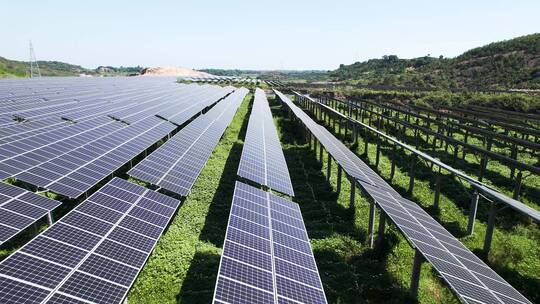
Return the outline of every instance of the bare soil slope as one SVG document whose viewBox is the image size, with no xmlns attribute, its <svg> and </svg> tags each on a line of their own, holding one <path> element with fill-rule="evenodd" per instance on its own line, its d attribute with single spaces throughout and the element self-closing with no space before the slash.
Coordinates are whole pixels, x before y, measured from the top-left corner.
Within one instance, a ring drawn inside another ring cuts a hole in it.
<svg viewBox="0 0 540 304">
<path fill-rule="evenodd" d="M 142 70 L 141 75 L 144 76 L 166 76 L 187 77 L 200 77 L 213 76 L 210 74 L 183 67 L 154 67 L 152 68 L 146 68 Z"/>
</svg>

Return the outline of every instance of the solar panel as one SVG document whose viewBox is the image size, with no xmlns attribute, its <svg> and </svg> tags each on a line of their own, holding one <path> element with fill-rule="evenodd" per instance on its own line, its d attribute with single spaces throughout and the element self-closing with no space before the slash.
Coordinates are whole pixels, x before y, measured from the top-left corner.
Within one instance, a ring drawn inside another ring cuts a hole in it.
<svg viewBox="0 0 540 304">
<path fill-rule="evenodd" d="M 190 190 L 225 130 L 229 124 L 248 91 L 243 88 L 237 90 L 226 98 L 221 101 L 205 114 L 200 116 L 176 134 L 164 144 L 128 172 L 129 175 L 144 181 L 187 197 Z"/>
<path fill-rule="evenodd" d="M 0 263 L 0 303 L 121 303 L 153 249 L 157 241 L 181 202 L 171 198 L 123 180 L 115 178 L 53 225 L 26 245 Z"/>
<path fill-rule="evenodd" d="M 174 108 L 161 110 L 159 113 L 155 114 L 177 125 L 181 125 L 203 109 L 209 106 L 231 93 L 235 89 L 229 88 L 224 88 L 216 86 L 195 86 L 200 90 L 204 90 L 204 95 L 195 96 L 191 95 L 187 95 L 182 99 L 178 101 Z"/>
<path fill-rule="evenodd" d="M 531 303 L 528 300 L 464 246 L 441 225 L 415 203 L 404 198 L 374 171 L 349 150 L 348 156 L 367 179 L 357 177 L 359 184 L 392 221 L 403 234 L 434 268 L 448 284 L 458 297 L 465 303 Z M 276 91 L 281 100 L 290 108 L 317 137 L 322 135 L 337 140 L 331 133 L 317 124 L 299 108 L 295 105 L 284 95 Z"/>
<path fill-rule="evenodd" d="M 310 244 L 298 204 L 237 181 L 235 188 L 218 276 L 214 294 L 214 303 L 327 303 Z"/>
<path fill-rule="evenodd" d="M 324 147 L 341 166 L 349 176 L 351 176 L 359 180 L 372 184 L 375 183 L 362 171 L 363 162 L 338 139 L 333 136 L 328 130 L 314 122 L 307 114 L 295 105 L 285 95 L 278 91 L 274 90 L 276 94 L 293 112 L 319 141 Z"/>
<path fill-rule="evenodd" d="M 0 246 L 11 238 L 51 212 L 53 210 L 58 207 L 61 203 L 11 185 L 0 183 Z"/>
<path fill-rule="evenodd" d="M 271 112 L 264 91 L 258 88 L 255 91 L 254 101 L 249 121 L 241 159 L 238 171 L 238 175 L 256 182 L 260 184 L 294 197 L 294 193 L 287 166 L 279 140 L 277 132 L 274 125 Z"/>
<path fill-rule="evenodd" d="M 404 198 L 397 198 L 382 189 L 364 184 L 362 186 L 410 241 L 433 266 L 464 303 L 531 303 L 528 300 L 468 249 L 420 207 L 415 203 Z"/>
<path fill-rule="evenodd" d="M 40 164 L 34 165 L 30 163 L 31 167 L 15 175 L 16 178 L 29 183 L 75 199 L 88 190 L 101 180 L 106 177 L 153 144 L 174 130 L 174 126 L 155 117 L 151 117 L 145 120 L 81 146 L 77 147 L 67 153 Z M 16 164 L 21 167 L 21 163 Z"/>
<path fill-rule="evenodd" d="M 112 113 L 111 116 L 118 116 L 121 123 L 102 116 L 95 117 L 96 113 L 91 111 L 89 115 L 95 118 L 76 123 L 67 124 L 42 132 L 34 133 L 32 137 L 12 138 L 0 145 L 0 179 L 12 176 L 36 186 L 52 190 L 60 194 L 73 198 L 78 197 L 102 179 L 172 131 L 176 127 L 154 116 L 160 111 L 166 111 L 174 123 L 181 124 L 209 105 L 230 92 L 231 88 L 225 87 L 186 85 L 173 85 L 173 87 L 163 86 L 146 94 L 128 99 L 116 104 L 121 110 Z M 77 113 L 76 118 L 80 118 Z"/>
</svg>

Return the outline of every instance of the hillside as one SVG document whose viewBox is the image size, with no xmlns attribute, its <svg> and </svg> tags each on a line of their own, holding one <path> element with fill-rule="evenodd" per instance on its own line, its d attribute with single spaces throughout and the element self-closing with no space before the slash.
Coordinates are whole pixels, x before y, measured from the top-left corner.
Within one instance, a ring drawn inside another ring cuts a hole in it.
<svg viewBox="0 0 540 304">
<path fill-rule="evenodd" d="M 77 76 L 82 73 L 89 74 L 95 74 L 94 70 L 86 69 L 80 66 L 56 61 L 38 61 L 38 63 L 42 76 Z M 29 66 L 29 62 L 11 60 L 1 57 L 0 58 L 0 78 L 5 77 L 24 77 L 28 74 Z"/>
<path fill-rule="evenodd" d="M 138 75 L 144 69 L 140 66 L 134 67 L 124 67 L 100 66 L 95 69 L 88 69 L 81 66 L 57 61 L 38 61 L 39 68 L 42 76 L 79 76 L 80 74 L 84 74 L 96 76 L 115 76 Z M 29 63 L 24 61 L 19 61 L 7 59 L 3 57 L 0 57 L 0 78 L 13 77 L 27 77 L 29 72 Z"/>
<path fill-rule="evenodd" d="M 521 89 L 540 89 L 540 33 L 539 33 L 490 44 L 470 50 L 454 58 L 432 57 L 428 56 L 410 59 L 401 59 L 394 55 L 384 56 L 380 59 L 373 59 L 348 65 L 342 65 L 330 74 L 333 79 L 366 85 L 384 85 L 418 87 L 460 88 Z"/>
</svg>

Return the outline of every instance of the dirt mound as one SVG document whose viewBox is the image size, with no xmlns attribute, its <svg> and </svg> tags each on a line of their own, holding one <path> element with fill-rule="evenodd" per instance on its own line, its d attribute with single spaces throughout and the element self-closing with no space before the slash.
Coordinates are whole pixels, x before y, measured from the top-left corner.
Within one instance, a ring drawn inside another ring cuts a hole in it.
<svg viewBox="0 0 540 304">
<path fill-rule="evenodd" d="M 195 70 L 183 67 L 154 67 L 152 68 L 146 68 L 141 71 L 141 76 L 165 76 L 188 77 L 203 77 L 212 76 L 212 75 L 204 72 L 196 71 Z"/>
</svg>

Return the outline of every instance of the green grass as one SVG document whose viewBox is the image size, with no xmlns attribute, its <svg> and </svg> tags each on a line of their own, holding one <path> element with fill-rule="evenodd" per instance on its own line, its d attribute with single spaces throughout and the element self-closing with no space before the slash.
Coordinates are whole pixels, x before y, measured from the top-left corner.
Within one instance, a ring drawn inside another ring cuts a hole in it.
<svg viewBox="0 0 540 304">
<path fill-rule="evenodd" d="M 433 208 L 434 190 L 433 182 L 435 177 L 429 165 L 419 162 L 416 167 L 414 192 L 411 196 L 406 194 L 409 181 L 408 170 L 412 159 L 409 153 L 398 152 L 396 171 L 392 184 L 400 193 L 418 203 L 448 230 L 462 241 L 467 247 L 480 256 L 484 238 L 486 226 L 488 204 L 484 201 L 480 202 L 475 228 L 475 233 L 471 236 L 466 236 L 466 230 L 470 198 L 470 188 L 448 175 L 443 176 L 439 210 Z M 537 225 L 511 209 L 507 208 L 498 211 L 495 230 L 490 254 L 487 261 L 490 266 L 527 297 L 534 302 L 540 301 L 540 245 L 540 231 Z M 345 142 L 367 163 L 375 169 L 375 155 L 376 147 L 374 138 L 368 137 L 369 146 L 367 156 L 364 150 L 364 139 L 361 135 L 358 145 L 352 145 L 348 143 L 350 136 L 344 137 L 343 133 L 337 136 Z M 389 180 L 391 163 L 390 159 L 391 151 L 390 146 L 382 146 L 378 171 L 385 179 Z M 504 185 L 499 173 L 509 169 L 492 161 L 488 167 L 487 182 L 491 184 Z M 428 291 L 439 295 L 448 293 L 428 283 L 429 287 L 426 291 L 421 282 L 420 302 L 431 302 L 421 295 Z M 521 196 L 526 203 L 534 207 L 538 206 L 538 198 L 533 190 Z M 407 265 L 404 259 L 387 268 L 391 272 L 396 269 L 396 277 L 408 278 L 404 274 L 406 269 L 398 270 L 403 265 Z M 473 156 L 469 154 L 467 162 L 459 162 L 458 165 L 470 173 L 474 173 L 475 166 Z M 438 157 L 445 161 L 451 160 L 451 154 L 444 152 L 444 148 L 439 148 L 436 152 Z M 540 187 L 531 176 L 525 183 L 525 188 L 532 189 Z M 507 193 L 511 191 L 511 187 L 499 187 L 502 191 Z M 447 298 L 441 297 L 442 302 L 449 301 L 451 297 Z M 363 215 L 364 224 L 369 217 Z M 405 140 L 409 139 L 411 134 L 407 134 Z M 495 176 L 500 178 L 494 183 Z"/>
<path fill-rule="evenodd" d="M 130 292 L 128 296 L 129 303 L 210 303 L 212 298 L 227 221 L 235 183 L 237 167 L 239 163 L 252 95 L 246 97 L 203 170 L 187 199 L 183 202 L 169 227 L 159 241 L 154 251 Z"/>
<path fill-rule="evenodd" d="M 324 153 L 322 166 L 318 161 L 317 156 L 309 148 L 297 125 L 291 122 L 280 107 L 273 107 L 273 113 L 276 119 L 296 196 L 294 200 L 300 204 L 306 227 L 312 243 L 317 263 L 326 294 L 330 303 L 395 303 L 416 302 L 409 295 L 409 288 L 412 263 L 414 253 L 407 242 L 393 226 L 388 227 L 381 246 L 373 250 L 366 245 L 367 223 L 369 209 L 366 198 L 360 196 L 358 190 L 354 207 L 349 204 L 350 183 L 343 179 L 341 193 L 336 193 L 337 181 L 337 167 L 333 164 L 329 183 L 326 176 L 327 153 Z M 424 264 L 421 276 L 421 286 L 419 294 L 419 303 L 450 303 L 457 302 L 453 296 L 430 269 L 429 265 Z"/>
<path fill-rule="evenodd" d="M 329 303 L 458 303 L 457 299 L 439 278 L 429 264 L 423 263 L 418 300 L 411 298 L 408 291 L 414 251 L 392 224 L 387 227 L 381 246 L 373 250 L 366 245 L 368 210 L 367 200 L 357 192 L 355 206 L 349 206 L 350 183 L 343 179 L 341 193 L 336 193 L 337 169 L 333 163 L 330 181 L 326 177 L 326 152 L 322 165 L 307 144 L 297 125 L 290 120 L 281 106 L 272 102 L 272 109 L 296 195 L 294 199 L 300 205 Z M 167 231 L 160 240 L 158 245 L 129 294 L 129 302 L 134 303 L 209 303 L 212 298 L 234 185 L 249 113 L 249 104 L 245 100 L 194 187 L 192 193 L 182 205 Z M 497 229 L 494 236 L 493 249 L 489 261 L 495 269 L 534 302 L 538 300 L 538 247 L 538 232 L 525 224 L 518 224 L 503 231 Z M 428 177 L 419 174 L 413 197 L 454 234 L 461 235 L 466 224 L 466 215 L 456 202 L 456 196 L 447 194 L 463 190 L 461 185 L 447 181 L 450 188 L 442 192 L 439 212 L 430 209 L 433 193 Z M 483 220 L 477 220 L 475 236 L 460 238 L 470 249 L 478 251 L 482 244 L 485 227 Z M 406 190 L 408 180 L 406 166 L 397 166 L 393 185 L 402 192 Z M 390 163 L 387 155 L 383 152 L 379 169 L 384 177 L 389 177 Z M 363 158 L 369 163 L 373 163 L 375 150 L 374 144 L 370 144 L 368 156 Z"/>
<path fill-rule="evenodd" d="M 408 291 L 414 251 L 393 225 L 388 225 L 381 246 L 371 249 L 367 244 L 368 200 L 357 191 L 356 202 L 352 207 L 349 203 L 350 183 L 343 178 L 341 193 L 336 193 L 337 179 L 337 167 L 333 162 L 330 180 L 326 176 L 327 153 L 321 164 L 301 133 L 301 128 L 291 120 L 281 106 L 271 99 L 272 109 L 296 195 L 294 199 L 300 206 L 329 303 L 458 303 L 457 299 L 439 278 L 428 263 L 423 263 L 418 300 L 411 298 Z M 156 247 L 128 295 L 128 303 L 209 303 L 212 299 L 234 186 L 250 110 L 252 96 L 248 94 L 198 179 L 189 197 L 184 201 Z M 491 253 L 488 261 L 493 268 L 533 302 L 540 302 L 540 245 L 540 233 L 537 226 L 509 215 L 512 211 L 502 210 L 496 228 Z M 481 248 L 485 231 L 486 205 L 481 203 L 474 236 L 464 236 L 469 198 L 467 188 L 445 175 L 439 210 L 431 208 L 433 193 L 429 168 L 419 164 L 413 200 L 419 203 L 451 232 L 462 240 L 467 247 L 478 253 Z M 401 154 L 392 185 L 403 194 L 408 186 L 408 157 Z M 388 179 L 390 169 L 389 150 L 384 146 L 378 171 Z M 34 233 L 30 230 L 9 248 L 0 251 L 0 258 L 7 256 Z M 375 145 L 370 142 L 368 155 L 360 156 L 368 163 L 373 165 L 375 157 Z M 360 137 L 360 144 L 351 148 L 362 155 L 363 141 Z"/>
</svg>

